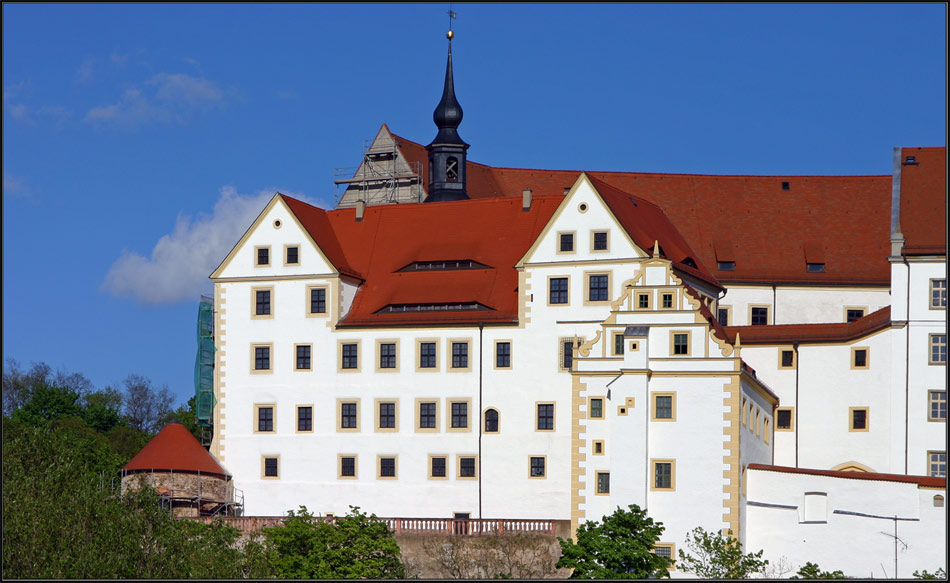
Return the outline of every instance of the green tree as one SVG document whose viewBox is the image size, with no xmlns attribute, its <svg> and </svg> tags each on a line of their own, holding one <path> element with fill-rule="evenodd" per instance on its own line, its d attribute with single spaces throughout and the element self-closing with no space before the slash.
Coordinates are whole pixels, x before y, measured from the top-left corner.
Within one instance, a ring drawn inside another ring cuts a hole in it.
<svg viewBox="0 0 950 583">
<path fill-rule="evenodd" d="M 940 579 L 947 580 L 947 575 L 946 571 L 942 568 L 938 568 L 934 573 L 931 573 L 926 570 L 920 571 L 921 572 L 915 570 L 913 574 L 913 578 L 924 579 Z"/>
<path fill-rule="evenodd" d="M 796 576 L 792 576 L 791 579 L 842 579 L 846 578 L 843 571 L 837 570 L 829 572 L 827 571 L 822 571 L 818 565 L 807 561 L 798 571 Z"/>
<path fill-rule="evenodd" d="M 577 542 L 559 537 L 562 555 L 557 564 L 557 568 L 573 568 L 571 578 L 582 579 L 669 577 L 668 569 L 673 563 L 671 559 L 655 554 L 655 545 L 664 530 L 662 523 L 654 521 L 636 505 L 630 505 L 628 511 L 618 507 L 614 514 L 602 517 L 602 522 L 587 521 L 577 529 Z"/>
<path fill-rule="evenodd" d="M 159 421 L 160 428 L 166 424 L 175 421 L 179 422 L 183 425 L 201 442 L 201 428 L 197 421 L 196 398 L 193 396 L 188 399 L 187 403 L 180 406 L 175 410 L 167 412 Z"/>
<path fill-rule="evenodd" d="M 689 572 L 705 579 L 743 579 L 755 574 L 763 574 L 768 564 L 768 560 L 761 559 L 763 551 L 747 554 L 742 552 L 741 543 L 733 537 L 730 530 L 727 537 L 720 533 L 709 533 L 699 526 L 687 534 L 687 545 L 696 558 L 680 549 L 677 566 L 685 572 Z"/>
<path fill-rule="evenodd" d="M 69 388 L 46 384 L 32 387 L 29 398 L 23 405 L 12 413 L 12 417 L 22 422 L 34 425 L 67 417 L 79 416 L 81 412 L 79 401 L 80 395 Z"/>
<path fill-rule="evenodd" d="M 86 393 L 82 396 L 81 415 L 85 422 L 91 427 L 101 432 L 107 432 L 123 422 L 121 415 L 122 403 L 122 395 L 110 386 L 105 389 Z"/>
<path fill-rule="evenodd" d="M 404 567 L 400 559 L 400 549 L 388 527 L 374 515 L 367 515 L 354 506 L 345 517 L 337 517 L 334 522 L 315 519 L 302 505 L 298 512 L 290 511 L 284 525 L 263 530 L 269 559 L 274 572 L 278 578 L 305 578 L 328 579 L 370 578 L 377 579 L 403 578 L 405 574 Z"/>
</svg>

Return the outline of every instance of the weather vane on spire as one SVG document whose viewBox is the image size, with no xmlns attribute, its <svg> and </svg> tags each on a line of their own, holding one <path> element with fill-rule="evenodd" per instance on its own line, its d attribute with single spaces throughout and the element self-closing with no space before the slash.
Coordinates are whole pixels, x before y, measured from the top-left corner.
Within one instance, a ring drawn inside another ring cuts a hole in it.
<svg viewBox="0 0 950 583">
<path fill-rule="evenodd" d="M 449 29 L 446 35 L 450 42 L 454 35 L 452 28 L 452 22 L 456 17 L 456 13 L 451 10 L 451 3 L 450 8 L 447 12 L 449 19 Z"/>
</svg>

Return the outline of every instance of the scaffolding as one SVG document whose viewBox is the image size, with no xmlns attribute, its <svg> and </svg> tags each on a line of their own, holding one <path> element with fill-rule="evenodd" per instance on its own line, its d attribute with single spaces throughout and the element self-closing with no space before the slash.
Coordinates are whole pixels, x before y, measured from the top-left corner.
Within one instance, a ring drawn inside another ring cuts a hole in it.
<svg viewBox="0 0 950 583">
<path fill-rule="evenodd" d="M 407 163 L 400 155 L 397 141 L 393 137 L 383 136 L 376 140 L 364 140 L 362 163 L 357 167 L 336 168 L 334 172 L 334 182 L 337 186 L 337 208 L 356 206 L 356 201 L 362 201 L 367 205 L 392 204 L 416 202 L 422 202 L 423 198 L 422 174 L 423 168 L 420 162 Z"/>
<path fill-rule="evenodd" d="M 198 345 L 195 363 L 195 390 L 196 412 L 197 421 L 202 428 L 202 444 L 207 446 L 205 437 L 213 422 L 213 411 L 215 400 L 213 392 L 214 378 L 214 356 L 215 352 L 213 322 L 213 299 L 208 296 L 202 295 L 199 304 L 197 323 L 197 341 Z"/>
<path fill-rule="evenodd" d="M 225 516 L 243 516 L 244 495 L 243 491 L 234 487 L 231 477 L 198 472 L 179 471 L 176 478 L 175 470 L 167 469 L 152 469 L 144 471 L 130 471 L 124 470 L 120 472 L 123 494 L 131 488 L 145 486 L 152 488 L 159 494 L 161 506 L 175 517 Z M 141 480 L 133 485 L 126 479 L 136 475 Z M 216 481 L 220 486 L 214 487 Z"/>
</svg>

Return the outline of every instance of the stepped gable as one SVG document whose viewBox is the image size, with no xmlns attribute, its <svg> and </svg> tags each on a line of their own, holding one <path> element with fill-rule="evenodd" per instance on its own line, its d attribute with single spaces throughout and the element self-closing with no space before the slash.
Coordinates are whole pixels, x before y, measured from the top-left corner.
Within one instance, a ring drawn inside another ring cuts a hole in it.
<svg viewBox="0 0 950 583">
<path fill-rule="evenodd" d="M 199 442 L 184 425 L 175 422 L 168 424 L 137 454 L 122 469 L 127 473 L 158 471 L 167 471 L 210 474 L 226 477 L 231 476 Z"/>
<path fill-rule="evenodd" d="M 930 147 L 928 148 L 902 148 L 901 157 L 902 161 L 900 195 L 900 224 L 905 240 L 902 255 L 947 255 L 947 203 L 946 194 L 947 190 L 946 177 L 947 170 L 946 147 Z M 913 157 L 915 163 L 907 163 L 908 156 Z"/>
<path fill-rule="evenodd" d="M 849 342 L 890 326 L 891 308 L 887 306 L 849 323 L 831 323 L 731 326 L 723 327 L 733 344 L 738 333 L 742 345 L 763 344 L 790 344 L 794 342 Z"/>
</svg>

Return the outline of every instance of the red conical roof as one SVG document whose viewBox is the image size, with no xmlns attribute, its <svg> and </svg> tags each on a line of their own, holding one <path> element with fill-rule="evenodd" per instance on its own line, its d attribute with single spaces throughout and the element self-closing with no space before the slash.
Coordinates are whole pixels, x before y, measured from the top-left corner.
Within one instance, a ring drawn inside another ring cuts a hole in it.
<svg viewBox="0 0 950 583">
<path fill-rule="evenodd" d="M 126 471 L 167 471 L 198 472 L 227 476 L 231 476 L 199 442 L 189 430 L 179 423 L 169 423 L 122 469 Z"/>
</svg>

